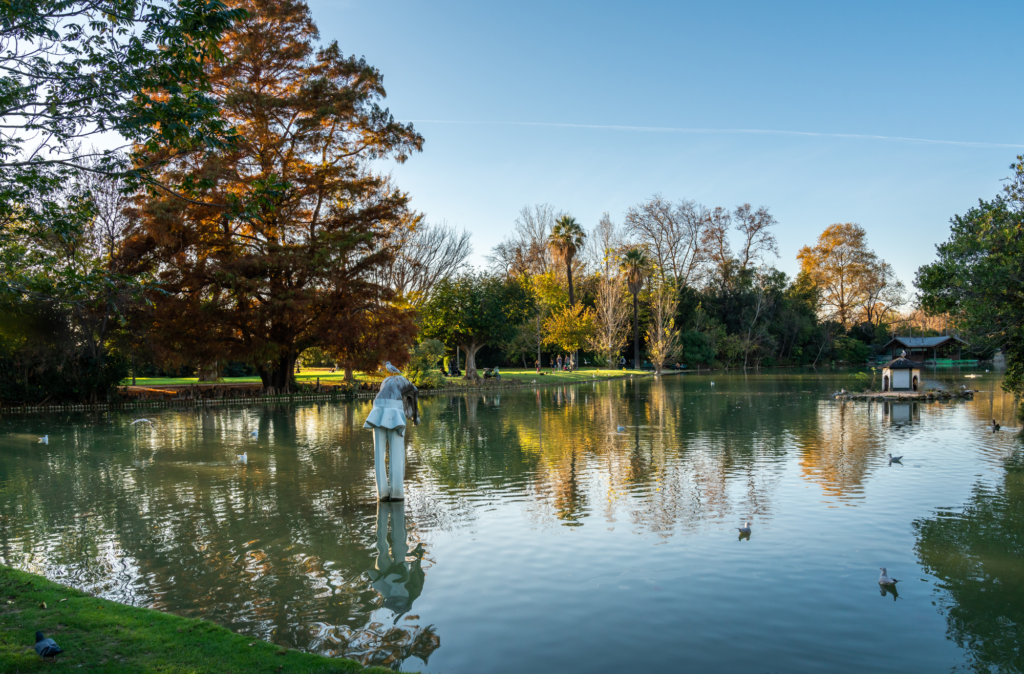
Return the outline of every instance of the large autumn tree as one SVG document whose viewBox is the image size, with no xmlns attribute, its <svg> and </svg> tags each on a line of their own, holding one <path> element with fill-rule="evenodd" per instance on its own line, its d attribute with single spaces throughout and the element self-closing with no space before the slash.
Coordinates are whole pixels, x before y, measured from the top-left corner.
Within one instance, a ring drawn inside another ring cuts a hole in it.
<svg viewBox="0 0 1024 674">
<path fill-rule="evenodd" d="M 266 386 L 285 391 L 292 386 L 295 357 L 307 347 L 330 346 L 330 336 L 382 321 L 409 322 L 412 314 L 391 305 L 391 291 L 373 279 L 392 253 L 380 243 L 388 238 L 390 229 L 408 221 L 408 197 L 369 165 L 390 157 L 402 162 L 424 142 L 410 125 L 399 123 L 379 104 L 385 95 L 381 73 L 361 59 L 343 55 L 336 42 L 317 49 L 318 32 L 306 4 L 300 0 L 240 0 L 247 13 L 219 43 L 225 58 L 210 66 L 209 78 L 224 119 L 238 130 L 240 140 L 216 153 L 164 150 L 164 181 L 188 187 L 186 199 L 155 191 L 138 207 L 139 229 L 126 245 L 124 260 L 129 266 L 154 270 L 160 287 L 151 296 L 150 329 L 159 352 L 195 360 L 234 359 L 252 362 Z M 373 322 L 360 319 L 367 311 L 376 314 Z"/>
<path fill-rule="evenodd" d="M 819 237 L 815 246 L 804 246 L 799 252 L 797 258 L 801 265 L 801 269 L 820 291 L 821 305 L 828 318 L 833 318 L 848 329 L 867 299 L 872 272 L 878 261 L 876 255 L 868 248 L 865 230 L 857 223 L 838 223 L 828 226 Z"/>
</svg>

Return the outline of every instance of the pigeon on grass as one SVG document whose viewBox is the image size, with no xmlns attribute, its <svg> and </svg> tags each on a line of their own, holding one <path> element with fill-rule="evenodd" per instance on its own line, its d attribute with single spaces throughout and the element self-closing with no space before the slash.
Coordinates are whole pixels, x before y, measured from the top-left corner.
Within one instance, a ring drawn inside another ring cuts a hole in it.
<svg viewBox="0 0 1024 674">
<path fill-rule="evenodd" d="M 63 652 L 63 651 L 55 642 L 52 638 L 46 638 L 40 630 L 35 633 L 35 649 L 38 655 L 44 659 L 49 658 L 54 658 Z"/>
</svg>

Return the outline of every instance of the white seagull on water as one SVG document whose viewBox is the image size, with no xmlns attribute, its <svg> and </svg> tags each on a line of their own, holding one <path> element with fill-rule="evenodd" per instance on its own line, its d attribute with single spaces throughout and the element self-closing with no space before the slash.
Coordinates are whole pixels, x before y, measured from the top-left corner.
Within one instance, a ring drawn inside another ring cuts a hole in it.
<svg viewBox="0 0 1024 674">
<path fill-rule="evenodd" d="M 894 456 L 890 453 L 889 452 L 888 457 L 890 463 L 895 462 L 899 463 L 903 457 L 902 455 L 898 456 Z"/>
<path fill-rule="evenodd" d="M 752 523 L 748 521 L 744 526 L 736 528 L 739 532 L 743 534 L 750 534 L 752 530 L 751 527 Z"/>
<path fill-rule="evenodd" d="M 247 464 L 247 452 L 243 452 L 243 454 L 241 455 L 236 455 L 237 460 L 238 462 L 243 464 Z"/>
<path fill-rule="evenodd" d="M 38 439 L 39 443 L 46 444 L 48 444 L 48 434 L 41 437 Z"/>
<path fill-rule="evenodd" d="M 617 427 L 617 431 L 619 432 L 623 432 L 626 431 L 626 427 L 621 425 L 618 425 Z"/>
<path fill-rule="evenodd" d="M 895 586 L 899 581 L 899 580 L 892 578 L 887 575 L 887 568 L 883 567 L 879 567 L 881 572 L 878 581 L 879 584 L 885 586 Z"/>
<path fill-rule="evenodd" d="M 402 374 L 401 371 L 391 364 L 390 361 L 385 361 L 385 369 L 390 373 L 398 375 Z"/>
<path fill-rule="evenodd" d="M 250 437 L 254 438 L 258 438 L 258 429 L 251 431 L 249 434 Z"/>
</svg>

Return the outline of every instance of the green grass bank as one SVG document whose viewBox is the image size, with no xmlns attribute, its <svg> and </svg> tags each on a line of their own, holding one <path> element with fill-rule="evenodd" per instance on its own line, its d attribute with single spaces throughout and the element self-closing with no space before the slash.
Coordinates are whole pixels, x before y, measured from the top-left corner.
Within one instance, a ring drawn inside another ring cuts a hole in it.
<svg viewBox="0 0 1024 674">
<path fill-rule="evenodd" d="M 224 674 L 228 673 L 333 674 L 337 673 L 394 674 L 393 670 L 377 667 L 365 667 L 352 660 L 331 658 L 289 649 L 240 635 L 206 621 L 185 618 L 153 610 L 133 607 L 97 598 L 38 576 L 0 565 L 0 671 L 10 674 L 61 670 L 96 673 Z M 54 663 L 43 661 L 34 651 L 34 633 L 40 629 L 66 651 Z"/>
</svg>

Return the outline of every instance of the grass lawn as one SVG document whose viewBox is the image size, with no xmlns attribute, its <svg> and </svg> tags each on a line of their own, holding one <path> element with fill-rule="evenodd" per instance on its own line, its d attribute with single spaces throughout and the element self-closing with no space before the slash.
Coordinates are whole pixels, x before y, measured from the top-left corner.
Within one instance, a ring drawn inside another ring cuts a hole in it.
<svg viewBox="0 0 1024 674">
<path fill-rule="evenodd" d="M 502 382 L 508 381 L 531 382 L 535 379 L 538 384 L 565 383 L 588 381 L 627 376 L 632 375 L 651 375 L 654 371 L 628 370 L 601 370 L 594 368 L 585 368 L 572 372 L 553 372 L 549 369 L 540 368 L 543 376 L 538 375 L 535 369 L 509 369 L 501 368 Z"/>
<path fill-rule="evenodd" d="M 234 633 L 208 622 L 120 604 L 96 598 L 37 576 L 0 566 L 0 672 L 72 671 L 120 673 L 159 672 L 178 674 L 267 672 L 272 673 L 355 673 L 394 674 L 393 670 L 377 667 L 365 668 L 353 660 L 330 658 L 283 648 Z M 65 652 L 57 658 L 56 664 L 44 662 L 34 651 L 34 634 L 37 629 L 53 639 Z"/>
<path fill-rule="evenodd" d="M 628 370 L 601 370 L 594 368 L 584 368 L 575 372 L 552 372 L 550 368 L 546 369 L 542 368 L 543 378 L 533 369 L 501 369 L 502 381 L 530 382 L 535 379 L 540 383 L 567 383 L 622 376 L 652 374 L 652 371 Z M 302 370 L 301 374 L 295 375 L 298 382 L 315 382 L 319 376 L 321 384 L 341 384 L 344 380 L 344 372 L 331 373 L 329 369 L 317 369 L 311 368 Z M 178 385 L 198 384 L 198 378 L 140 378 L 135 381 L 137 386 Z M 224 378 L 218 383 L 260 383 L 259 377 Z M 356 372 L 355 376 L 358 381 L 376 381 L 382 378 L 378 375 Z M 460 379 L 452 379 L 448 381 L 451 386 L 465 385 L 468 383 Z M 121 385 L 130 385 L 132 380 L 126 379 Z M 481 377 L 484 371 L 480 369 Z"/>
<path fill-rule="evenodd" d="M 296 381 L 315 383 L 318 376 L 322 384 L 340 384 L 344 382 L 344 371 L 331 373 L 329 368 L 309 368 L 296 375 Z M 136 385 L 141 386 L 172 385 L 186 385 L 200 383 L 197 377 L 172 378 L 160 377 L 147 378 L 139 376 L 136 380 Z M 257 376 L 224 378 L 215 383 L 261 383 L 261 379 Z M 378 380 L 382 377 L 373 374 L 373 376 L 357 371 L 354 375 L 357 381 Z M 131 385 L 131 378 L 122 381 L 120 385 Z M 204 384 L 211 384 L 215 382 L 204 382 Z"/>
</svg>

